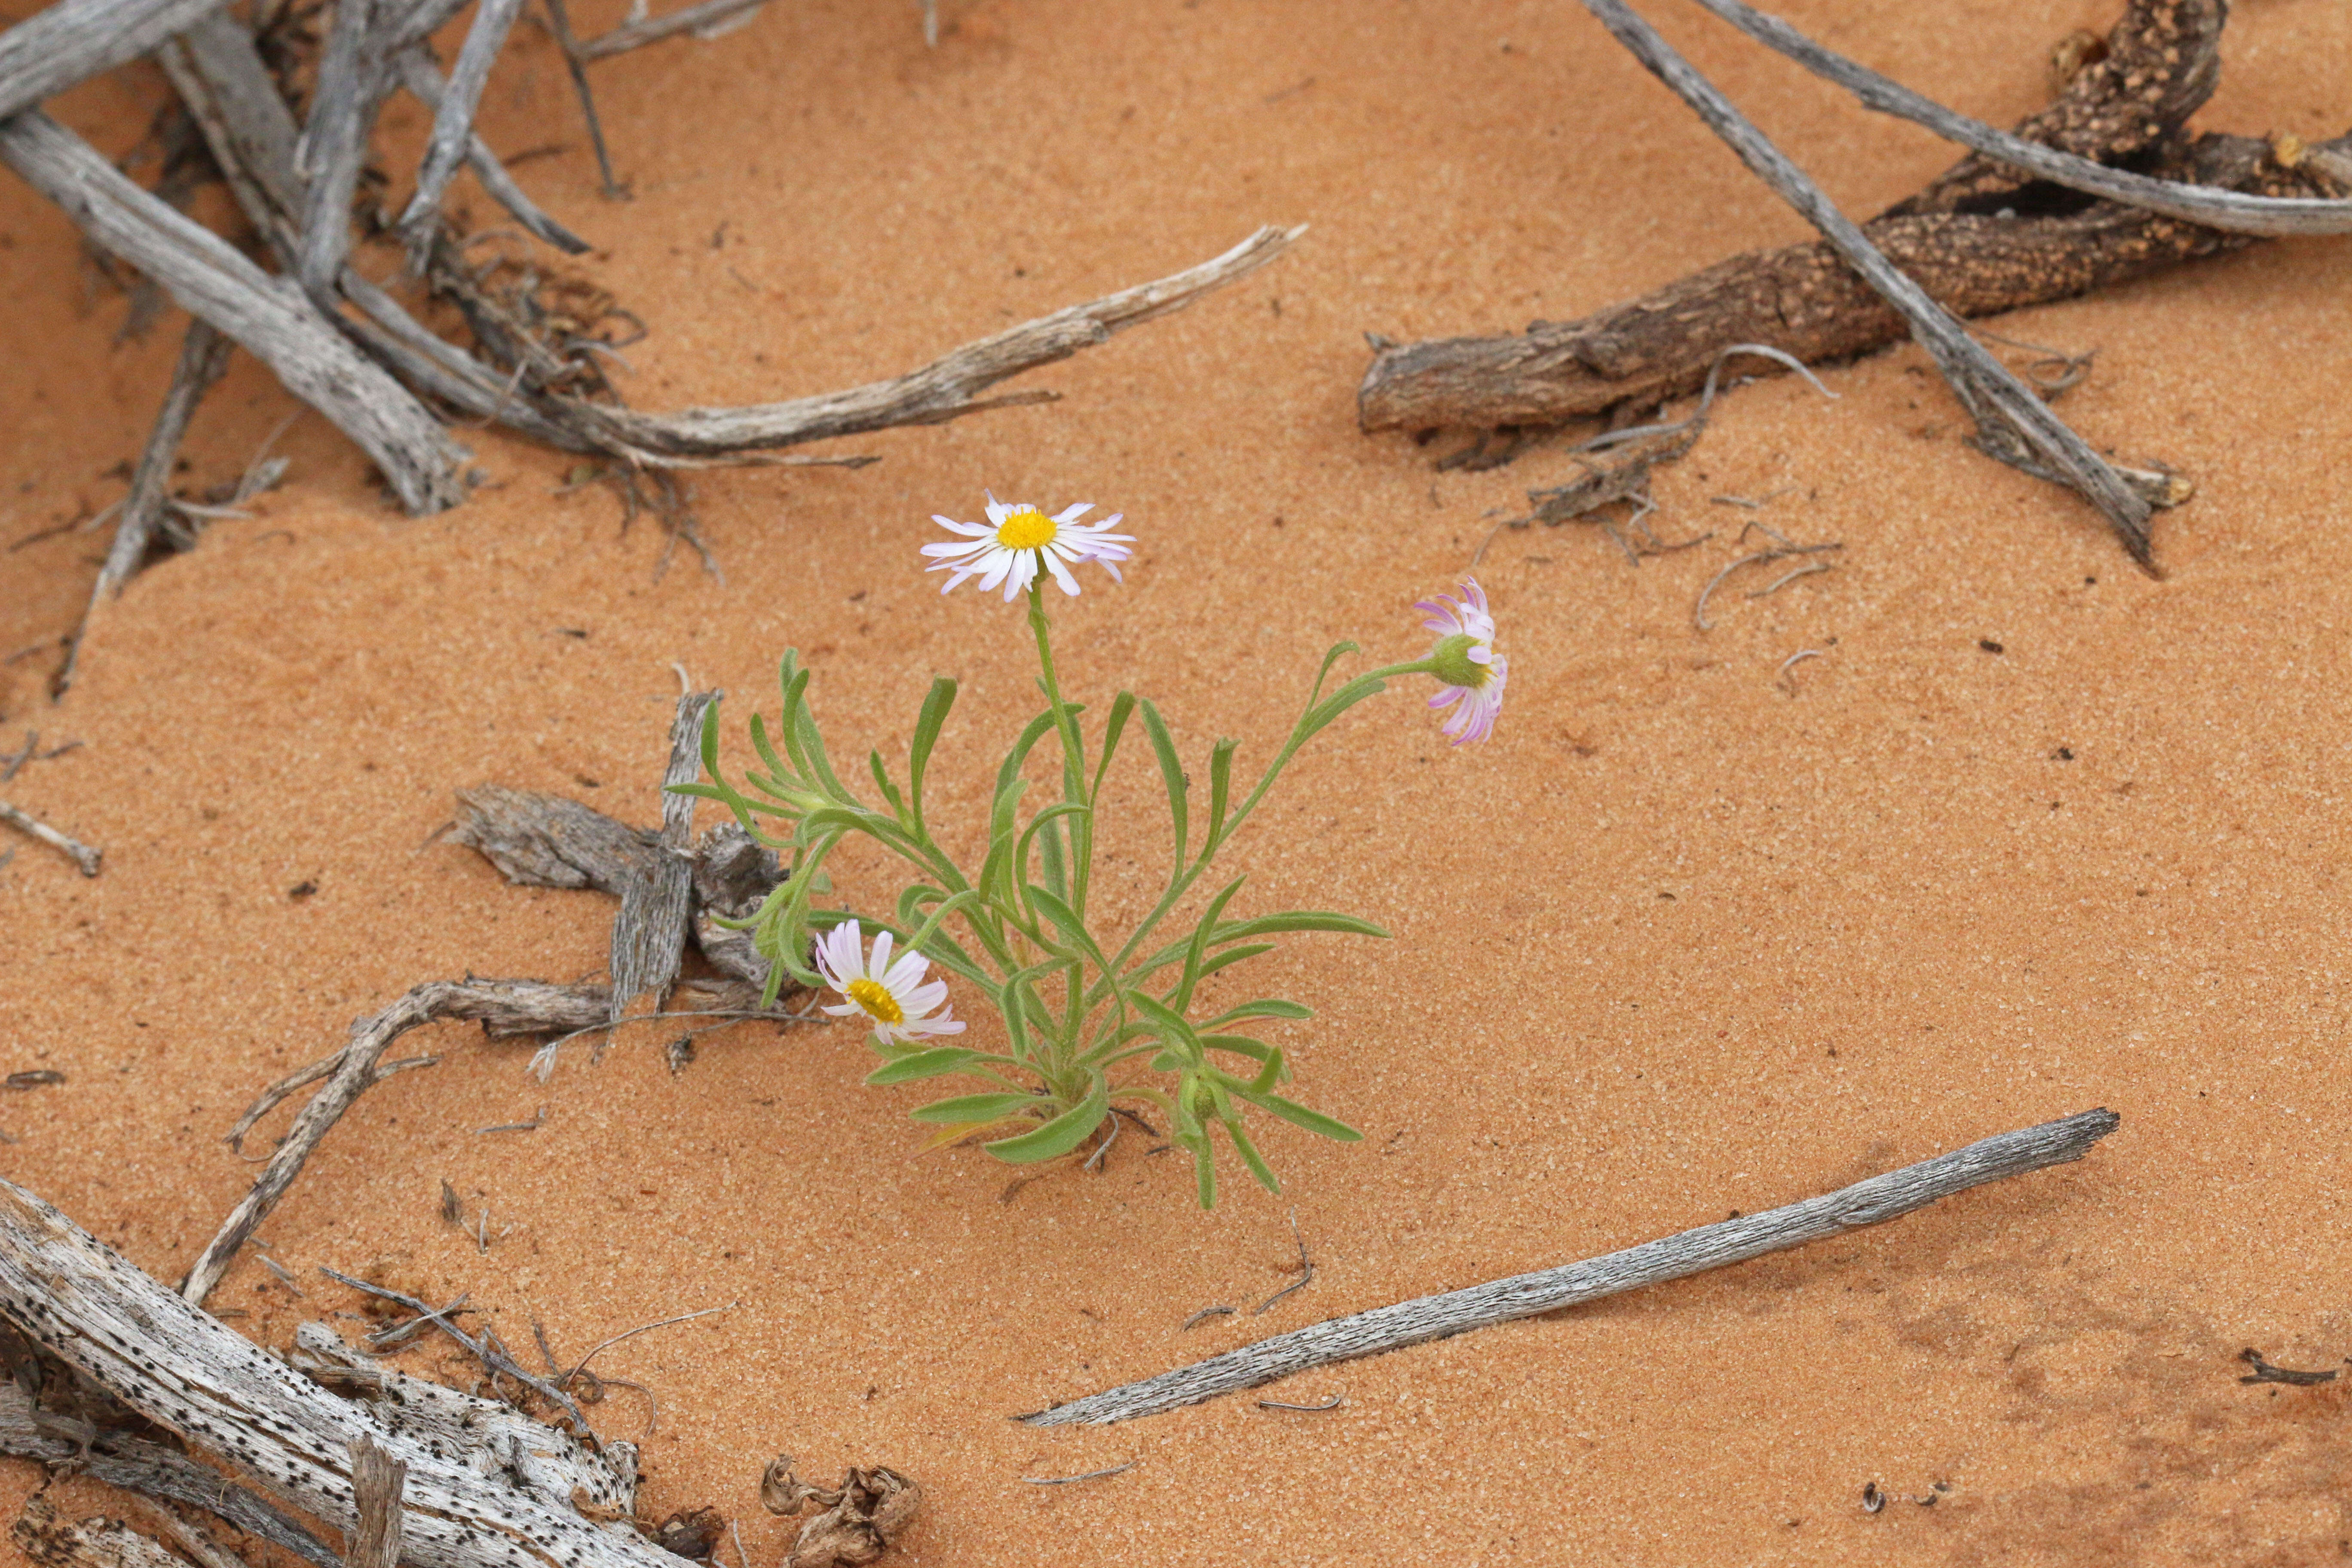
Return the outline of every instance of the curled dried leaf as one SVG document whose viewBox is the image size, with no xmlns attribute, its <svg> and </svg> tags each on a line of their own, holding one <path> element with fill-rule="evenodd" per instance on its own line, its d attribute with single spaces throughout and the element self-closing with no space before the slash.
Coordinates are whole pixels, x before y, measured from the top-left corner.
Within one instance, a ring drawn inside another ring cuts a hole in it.
<svg viewBox="0 0 2352 1568">
<path fill-rule="evenodd" d="M 921 1489 L 911 1479 L 887 1468 L 848 1468 L 837 1488 L 827 1490 L 808 1485 L 793 1473 L 790 1456 L 778 1456 L 762 1477 L 761 1494 L 763 1505 L 778 1515 L 793 1516 L 814 1502 L 824 1510 L 803 1523 L 784 1568 L 850 1568 L 876 1562 L 916 1517 L 921 1503 Z"/>
</svg>

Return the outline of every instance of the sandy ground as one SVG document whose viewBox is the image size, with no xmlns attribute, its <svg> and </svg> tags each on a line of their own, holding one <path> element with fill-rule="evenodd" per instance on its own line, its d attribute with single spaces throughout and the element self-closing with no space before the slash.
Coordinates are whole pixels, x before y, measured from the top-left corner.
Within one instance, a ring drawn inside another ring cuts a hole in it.
<svg viewBox="0 0 2352 1568">
<path fill-rule="evenodd" d="M 1360 709 L 1307 755 L 1234 852 L 1250 905 L 1360 910 L 1397 940 L 1297 939 L 1247 983 L 1320 1009 L 1281 1031 L 1307 1097 L 1367 1131 L 1351 1148 L 1271 1131 L 1283 1198 L 1237 1185 L 1203 1217 L 1181 1162 L 1123 1138 L 1098 1177 L 1065 1170 L 1001 1203 L 1008 1172 L 974 1149 L 918 1156 L 922 1087 L 861 1089 L 871 1057 L 847 1029 L 719 1034 L 674 1078 L 652 1029 L 544 1084 L 460 1027 L 345 1120 L 264 1232 L 301 1300 L 247 1257 L 213 1300 L 264 1344 L 352 1301 L 311 1269 L 376 1262 L 570 1350 L 658 1315 L 734 1303 L 599 1361 L 658 1394 L 647 1509 L 718 1504 L 761 1564 L 788 1540 L 754 1498 L 768 1457 L 898 1467 L 929 1489 L 906 1563 L 2305 1563 L 2351 1552 L 2336 1391 L 2241 1386 L 2240 1347 L 2317 1367 L 2352 1352 L 2344 1221 L 2347 501 L 2344 243 L 2287 242 L 2002 324 L 2012 335 L 2100 352 L 2063 412 L 2098 445 L 2192 474 L 2200 497 L 2157 525 L 2165 581 L 2134 571 L 2083 505 L 1976 456 L 1916 350 L 1736 395 L 1693 459 L 1661 479 L 1662 531 L 1717 537 L 1635 570 L 1594 530 L 1504 533 L 1483 564 L 1514 673 L 1494 742 L 1453 752 L 1408 694 Z M 61 708 L 41 695 L 105 535 L 30 537 L 115 500 L 171 365 L 177 319 L 131 343 L 60 216 L 0 181 L 0 284 L 14 310 L 1 415 L 5 734 L 81 746 L 23 772 L 8 795 L 106 849 L 99 880 L 29 845 L 1 872 L 0 1068 L 57 1068 L 67 1083 L 0 1100 L 0 1165 L 163 1277 L 177 1277 L 251 1177 L 218 1137 L 252 1094 L 416 981 L 471 972 L 573 978 L 602 963 L 610 906 L 593 894 L 520 890 L 433 834 L 471 782 L 565 790 L 645 822 L 677 676 L 728 689 L 731 747 L 787 645 L 808 658 L 837 752 L 899 748 L 935 672 L 965 683 L 933 776 L 962 813 L 1032 699 L 1017 612 L 921 576 L 929 515 L 1001 495 L 1122 510 L 1142 543 L 1128 582 L 1055 606 L 1066 681 L 1095 702 L 1130 681 L 1160 703 L 1192 757 L 1226 732 L 1263 759 L 1327 643 L 1417 656 L 1412 600 L 1457 579 L 1497 510 L 1567 472 L 1556 453 L 1465 476 L 1352 422 L 1363 339 L 1494 331 L 1585 312 L 1737 249 L 1797 238 L 1800 226 L 1573 5 L 944 2 L 945 37 L 927 52 L 909 5 L 792 0 L 719 44 L 671 43 L 598 68 L 603 110 L 633 201 L 605 203 L 550 43 L 519 33 L 483 121 L 542 201 L 601 247 L 581 268 L 647 321 L 626 390 L 643 406 L 772 399 L 887 375 L 1004 323 L 1190 265 L 1270 221 L 1314 226 L 1295 253 L 1233 290 L 1024 381 L 1066 400 L 841 444 L 887 459 L 867 470 L 734 471 L 695 481 L 722 584 L 593 488 L 562 494 L 565 459 L 469 432 L 491 487 L 446 517 L 404 520 L 315 415 L 287 432 L 291 483 L 134 584 L 100 628 Z M 1283 1385 L 1331 1415 L 1270 1414 L 1243 1397 L 1114 1429 L 1031 1431 L 1005 1416 L 1340 1312 L 1630 1244 L 2096 1104 L 2124 1124 L 2085 1163 L 1965 1196 L 1881 1231 Z M 1928 93 L 2002 121 L 2040 101 L 2046 46 L 2111 5 L 1808 0 L 1793 20 Z M 1780 62 L 1663 5 L 1661 21 L 1853 211 L 1874 210 L 1948 161 L 1927 136 L 1851 110 Z M 2204 125 L 2245 132 L 2341 131 L 2352 15 L 2329 0 L 2245 0 Z M 1786 490 L 1764 516 L 1803 539 L 1844 541 L 1836 571 L 1690 619 L 1745 515 L 1707 498 Z M 198 416 L 187 482 L 231 478 L 293 403 L 245 359 Z M 112 152 L 135 142 L 163 89 L 134 69 L 53 106 Z M 1135 753 L 1104 835 L 1122 875 L 1155 875 L 1165 839 Z M 1290 1279 L 1292 1207 L 1318 1273 L 1269 1312 L 1177 1328 L 1197 1306 L 1254 1303 Z M 436 1218 L 444 1178 L 503 1236 L 486 1254 Z M 618 1390 L 599 1421 L 636 1436 L 644 1403 Z M 1023 1484 L 1136 1460 L 1107 1482 Z M 38 1481 L 8 1463 L 0 1510 Z"/>
</svg>

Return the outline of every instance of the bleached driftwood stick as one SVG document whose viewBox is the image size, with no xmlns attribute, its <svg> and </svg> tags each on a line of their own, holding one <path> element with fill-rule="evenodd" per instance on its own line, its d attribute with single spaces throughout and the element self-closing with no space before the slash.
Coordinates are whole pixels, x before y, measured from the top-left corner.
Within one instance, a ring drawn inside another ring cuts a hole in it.
<svg viewBox="0 0 2352 1568">
<path fill-rule="evenodd" d="M 693 912 L 693 863 L 690 854 L 695 796 L 668 793 L 667 786 L 691 783 L 700 777 L 699 742 L 705 712 L 724 695 L 713 689 L 686 693 L 679 700 L 674 718 L 661 802 L 664 825 L 654 852 L 625 884 L 611 934 L 609 965 L 612 981 L 611 1018 L 617 1023 L 637 998 L 651 993 L 656 1011 L 678 974 Z"/>
<path fill-rule="evenodd" d="M 59 0 L 0 34 L 0 121 L 11 117 L 79 82 L 129 62 L 218 8 L 222 0 Z"/>
<path fill-rule="evenodd" d="M 458 471 L 465 455 L 425 406 L 395 380 L 353 349 L 315 309 L 225 241 L 135 184 L 84 141 L 36 110 L 0 123 L 0 158 L 62 209 L 98 244 L 163 284 L 181 305 L 263 360 L 294 395 L 321 410 L 370 454 L 412 513 L 432 513 L 456 502 L 465 493 Z"/>
<path fill-rule="evenodd" d="M 2078 1159 L 2119 1124 L 2119 1117 L 2103 1109 L 1986 1139 L 1949 1153 L 1860 1182 L 1831 1194 L 1745 1217 L 1710 1225 L 1594 1258 L 1332 1320 L 1148 1379 L 1020 1417 L 1031 1425 L 1107 1424 L 1164 1412 L 1346 1360 L 1371 1355 L 1559 1309 L 1729 1265 L 1893 1219 L 1971 1187 Z"/>
<path fill-rule="evenodd" d="M 239 1476 L 352 1538 L 361 1523 L 353 1500 L 354 1444 L 371 1442 L 407 1469 L 399 1556 L 411 1568 L 679 1568 L 679 1561 L 635 1533 L 599 1526 L 570 1506 L 572 1466 L 555 1488 L 530 1484 L 535 1473 L 575 1443 L 552 1428 L 541 1428 L 505 1451 L 503 1468 L 404 1425 L 400 1409 L 340 1399 L 142 1273 L 37 1195 L 0 1181 L 0 1313 L 37 1346 L 151 1421 L 215 1456 Z"/>
</svg>

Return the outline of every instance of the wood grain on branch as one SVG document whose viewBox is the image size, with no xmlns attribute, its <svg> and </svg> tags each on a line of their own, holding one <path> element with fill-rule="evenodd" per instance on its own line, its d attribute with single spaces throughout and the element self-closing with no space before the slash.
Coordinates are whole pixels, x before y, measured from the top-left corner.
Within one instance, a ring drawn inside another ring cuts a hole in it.
<svg viewBox="0 0 2352 1568">
<path fill-rule="evenodd" d="M 463 498 L 459 469 L 466 455 L 425 408 L 401 384 L 359 353 L 290 285 L 269 277 L 229 244 L 132 183 L 91 146 L 37 110 L 0 123 L 0 158 L 62 209 L 99 245 L 163 285 L 180 305 L 265 362 L 291 392 L 324 413 L 369 453 L 411 513 L 434 512 Z"/>
<path fill-rule="evenodd" d="M 134 60 L 173 35 L 220 8 L 223 0 L 58 0 L 0 33 L 0 120 L 5 120 L 86 79 Z"/>
<path fill-rule="evenodd" d="M 1185 1367 L 1022 1417 L 1031 1425 L 1107 1424 L 1171 1410 L 1317 1368 L 1532 1316 L 1723 1267 L 1888 1221 L 1972 1187 L 2081 1158 L 2120 1122 L 2111 1111 L 2095 1110 L 2038 1126 L 1996 1135 L 1946 1154 L 1778 1209 L 1714 1224 L 1584 1261 L 1384 1307 L 1314 1325 Z"/>
<path fill-rule="evenodd" d="M 34 1345 L 144 1418 L 206 1453 L 262 1490 L 353 1537 L 362 1521 L 354 1500 L 354 1447 L 372 1444 L 406 1468 L 400 1557 L 413 1568 L 679 1568 L 679 1562 L 632 1531 L 607 1529 L 581 1515 L 568 1500 L 524 1483 L 529 1455 L 426 1442 L 367 1403 L 340 1398 L 148 1278 L 44 1201 L 14 1184 L 0 1183 L 0 1313 Z M 538 1437 L 518 1433 L 517 1442 L 555 1449 L 572 1440 L 541 1427 Z M 484 1421 L 497 1407 L 474 1400 Z"/>
</svg>

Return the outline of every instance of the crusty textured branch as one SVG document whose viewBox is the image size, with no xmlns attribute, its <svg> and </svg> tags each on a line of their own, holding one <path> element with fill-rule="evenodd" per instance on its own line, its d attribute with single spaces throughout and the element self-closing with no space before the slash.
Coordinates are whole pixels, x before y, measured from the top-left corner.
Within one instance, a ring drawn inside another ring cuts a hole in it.
<svg viewBox="0 0 2352 1568">
<path fill-rule="evenodd" d="M 409 1568 L 678 1568 L 677 1561 L 631 1531 L 604 1529 L 562 1500 L 520 1485 L 484 1451 L 447 1451 L 380 1418 L 369 1405 L 337 1397 L 142 1274 L 40 1198 L 12 1184 L 0 1183 L 0 1313 L 38 1347 L 152 1422 L 215 1456 L 236 1475 L 350 1536 L 359 1523 L 352 1499 L 352 1446 L 363 1440 L 379 1445 L 407 1469 L 401 1553 Z"/>
<path fill-rule="evenodd" d="M 1520 335 L 1433 340 L 1378 350 L 1359 393 L 1360 416 L 1366 430 L 1547 425 L 1601 413 L 1622 402 L 1647 403 L 1696 391 L 1715 356 L 1735 342 L 1766 342 L 1811 363 L 1857 354 L 1903 339 L 1906 323 L 1822 241 L 1736 256 L 1641 298 L 1570 322 L 1538 322 Z M 1948 212 L 1881 217 L 1863 228 L 1891 261 L 1956 316 L 1980 317 L 2063 299 L 2257 243 L 2250 237 L 2102 202 L 2073 215 L 2027 218 Z M 2286 171 L 2273 163 L 2266 142 L 2213 135 L 2169 151 L 2161 167 L 2200 183 L 2268 193 L 2326 189 L 2310 170 Z"/>
<path fill-rule="evenodd" d="M 656 1009 L 678 974 L 693 912 L 692 823 L 696 801 L 692 795 L 667 792 L 661 796 L 664 825 L 653 858 L 625 883 L 611 934 L 609 969 L 612 978 L 611 1016 L 616 1023 L 635 1001 L 650 994 Z M 700 776 L 699 743 L 705 713 L 724 693 L 712 689 L 686 693 L 677 703 L 670 736 L 670 753 L 663 778 L 664 786 L 692 783 Z"/>
<path fill-rule="evenodd" d="M 1022 1417 L 1032 1425 L 1108 1424 L 1177 1408 L 1334 1363 L 1375 1354 L 1549 1311 L 1729 1265 L 1895 1218 L 1974 1186 L 2079 1159 L 2120 1123 L 2111 1111 L 2097 1110 L 1985 1139 L 1954 1152 L 1771 1211 L 1714 1224 L 1601 1257 L 1331 1320 L 1186 1367 Z"/>
</svg>

